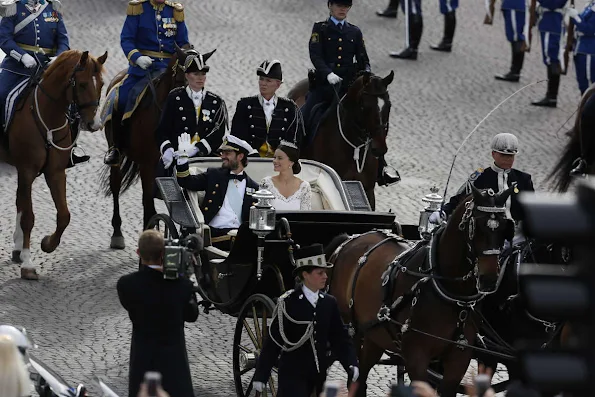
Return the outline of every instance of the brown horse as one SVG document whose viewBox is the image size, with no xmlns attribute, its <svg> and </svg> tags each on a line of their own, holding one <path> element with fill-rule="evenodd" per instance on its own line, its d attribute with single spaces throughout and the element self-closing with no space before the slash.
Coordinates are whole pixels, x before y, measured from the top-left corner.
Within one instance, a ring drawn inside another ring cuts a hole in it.
<svg viewBox="0 0 595 397">
<path fill-rule="evenodd" d="M 385 351 L 395 352 L 402 357 L 411 380 L 428 381 L 427 369 L 432 359 L 441 359 L 444 368 L 443 379 L 440 389 L 442 396 L 455 396 L 457 388 L 467 369 L 473 354 L 472 349 L 462 347 L 474 345 L 477 329 L 471 318 L 474 307 L 485 295 L 496 290 L 499 273 L 498 255 L 506 237 L 514 231 L 513 226 L 505 217 L 505 203 L 512 191 L 512 187 L 498 194 L 490 190 L 479 191 L 473 187 L 473 192 L 456 209 L 446 225 L 436 232 L 431 242 L 421 241 L 413 248 L 396 236 L 375 230 L 359 236 L 338 236 L 327 248 L 328 261 L 334 264 L 329 292 L 336 297 L 344 320 L 350 326 L 358 354 L 360 369 L 358 396 L 365 396 L 367 375 Z M 463 344 L 457 347 L 452 342 Z"/>
<path fill-rule="evenodd" d="M 51 253 L 58 247 L 62 235 L 71 220 L 66 199 L 66 170 L 73 145 L 73 137 L 78 136 L 78 127 L 91 131 L 97 130 L 99 126 L 97 111 L 103 85 L 102 73 L 104 64 L 107 58 L 107 52 L 97 59 L 85 52 L 70 50 L 59 55 L 43 74 L 41 82 L 24 95 L 18 106 L 11 124 L 6 132 L 8 139 L 8 150 L 0 147 L 0 158 L 17 168 L 18 182 L 16 202 L 17 216 L 12 258 L 14 262 L 22 262 L 21 277 L 28 279 L 38 279 L 35 267 L 31 262 L 30 237 L 34 222 L 31 193 L 32 182 L 40 175 L 44 175 L 57 210 L 57 226 L 53 234 L 46 236 L 42 239 L 41 247 L 44 252 Z"/>
<path fill-rule="evenodd" d="M 114 146 L 114 139 L 119 133 L 119 140 L 127 142 L 117 145 L 122 155 L 122 162 L 116 166 L 106 166 L 101 177 L 102 188 L 107 196 L 113 195 L 113 210 L 112 225 L 114 229 L 110 244 L 110 248 L 125 249 L 125 242 L 121 229 L 122 220 L 120 215 L 119 196 L 131 187 L 138 180 L 139 174 L 141 179 L 143 194 L 142 198 L 143 208 L 143 227 L 147 225 L 150 218 L 156 214 L 154 202 L 154 190 L 157 165 L 160 159 L 159 147 L 156 137 L 156 133 L 162 110 L 169 92 L 174 88 L 181 86 L 185 83 L 185 77 L 179 66 L 184 64 L 185 54 L 184 50 L 178 50 L 172 57 L 164 74 L 153 82 L 155 95 L 149 89 L 135 111 L 126 123 L 127 127 L 116 126 L 110 119 L 105 125 L 105 133 L 107 142 L 110 147 Z M 126 69 L 114 77 L 109 86 L 107 92 L 125 77 Z"/>
<path fill-rule="evenodd" d="M 357 180 L 362 183 L 372 209 L 375 209 L 375 197 L 374 193 L 378 172 L 378 157 L 385 154 L 387 150 L 386 138 L 388 131 L 391 102 L 387 88 L 393 82 L 394 72 L 383 78 L 373 75 L 363 75 L 357 78 L 348 90 L 345 96 L 339 99 L 337 109 L 331 109 L 329 116 L 322 120 L 312 142 L 302 149 L 302 158 L 315 160 L 328 165 L 336 171 L 342 180 Z M 292 99 L 299 105 L 303 104 L 308 88 L 307 79 L 296 84 L 287 96 Z"/>
</svg>

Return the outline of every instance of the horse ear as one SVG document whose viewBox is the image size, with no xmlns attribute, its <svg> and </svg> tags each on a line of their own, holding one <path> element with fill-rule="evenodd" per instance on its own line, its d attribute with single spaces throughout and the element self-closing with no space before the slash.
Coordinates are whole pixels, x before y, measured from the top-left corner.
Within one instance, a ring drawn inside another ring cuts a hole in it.
<svg viewBox="0 0 595 397">
<path fill-rule="evenodd" d="M 483 197 L 482 191 L 476 188 L 473 183 L 469 182 L 469 185 L 471 189 L 471 191 L 475 199 L 479 199 L 479 198 Z"/>
<path fill-rule="evenodd" d="M 394 76 L 394 72 L 392 69 L 391 72 L 386 77 L 382 79 L 382 81 L 385 87 L 387 87 L 393 82 Z"/>
<path fill-rule="evenodd" d="M 183 59 L 185 56 L 185 51 L 181 48 L 179 47 L 177 43 L 174 42 L 175 49 L 177 53 L 178 57 L 178 59 Z"/>
<path fill-rule="evenodd" d="M 511 195 L 513 191 L 517 188 L 517 186 L 516 182 L 509 187 L 505 190 L 499 193 L 496 197 L 495 202 L 497 206 L 504 206 L 506 202 Z"/>
<path fill-rule="evenodd" d="M 106 51 L 104 54 L 97 59 L 99 63 L 103 65 L 104 63 L 105 65 L 105 62 L 108 56 L 108 52 Z"/>
<path fill-rule="evenodd" d="M 84 51 L 81 56 L 80 60 L 79 61 L 79 65 L 84 66 L 86 63 L 88 59 L 89 53 L 88 51 Z"/>
</svg>

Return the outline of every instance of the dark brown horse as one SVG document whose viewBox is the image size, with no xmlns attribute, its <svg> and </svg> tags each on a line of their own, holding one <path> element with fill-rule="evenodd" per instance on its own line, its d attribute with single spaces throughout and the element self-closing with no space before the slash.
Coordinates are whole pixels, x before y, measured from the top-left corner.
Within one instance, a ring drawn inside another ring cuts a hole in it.
<svg viewBox="0 0 595 397">
<path fill-rule="evenodd" d="M 78 136 L 74 129 L 80 127 L 94 132 L 99 126 L 97 111 L 103 85 L 102 73 L 104 64 L 107 58 L 107 52 L 97 59 L 89 55 L 88 51 L 69 50 L 59 55 L 43 74 L 41 82 L 30 90 L 19 103 L 12 122 L 6 132 L 8 139 L 8 152 L 0 147 L 0 159 L 17 167 L 18 181 L 16 202 L 17 210 L 16 229 L 14 235 L 14 248 L 12 257 L 14 262 L 22 262 L 21 277 L 36 280 L 38 276 L 31 261 L 30 238 L 34 222 L 31 194 L 32 182 L 43 173 L 57 210 L 57 226 L 53 234 L 46 236 L 42 239 L 41 247 L 44 252 L 52 252 L 60 245 L 61 236 L 71 220 L 66 198 L 66 170 L 73 145 L 73 136 Z M 70 124 L 66 114 L 73 116 Z"/>
<path fill-rule="evenodd" d="M 440 389 L 442 396 L 455 396 L 457 388 L 467 369 L 474 352 L 469 348 L 459 348 L 449 341 L 473 345 L 477 331 L 471 318 L 475 304 L 496 289 L 499 274 L 498 255 L 506 237 L 513 232 L 513 225 L 505 217 L 505 202 L 511 193 L 512 187 L 496 195 L 492 190 L 479 191 L 473 187 L 473 193 L 458 206 L 446 225 L 435 234 L 431 242 L 420 242 L 414 249 L 396 236 L 374 231 L 358 236 L 339 236 L 327 248 L 327 260 L 334 264 L 329 292 L 336 297 L 344 320 L 352 328 L 360 366 L 358 396 L 365 396 L 367 375 L 385 351 L 395 352 L 403 358 L 410 379 L 427 381 L 427 371 L 431 360 L 440 359 L 444 368 L 443 379 Z"/>
<path fill-rule="evenodd" d="M 344 97 L 339 99 L 339 104 L 320 124 L 313 141 L 302 150 L 301 157 L 314 160 L 328 165 L 336 171 L 342 180 L 356 180 L 361 181 L 372 208 L 375 209 L 375 197 L 374 193 L 378 172 L 378 157 L 385 154 L 387 150 L 386 138 L 388 131 L 391 104 L 387 87 L 393 82 L 394 72 L 383 78 L 373 75 L 365 75 L 358 77 L 350 87 Z M 288 96 L 299 105 L 303 104 L 308 88 L 307 80 L 303 80 L 293 87 Z"/>
<path fill-rule="evenodd" d="M 102 174 L 102 187 L 105 194 L 113 196 L 113 208 L 112 225 L 114 229 L 110 244 L 111 248 L 121 249 L 125 248 L 125 241 L 121 229 L 122 220 L 120 215 L 119 196 L 131 187 L 140 177 L 142 185 L 143 221 L 143 227 L 147 225 L 150 218 L 156 214 L 154 202 L 154 190 L 157 165 L 160 159 L 159 146 L 156 137 L 156 131 L 164 104 L 169 93 L 172 89 L 183 85 L 185 81 L 184 74 L 179 65 L 183 65 L 185 54 L 183 50 L 178 50 L 172 57 L 164 74 L 154 81 L 155 96 L 151 90 L 147 89 L 146 93 L 135 111 L 126 123 L 126 129 L 114 125 L 111 120 L 105 124 L 105 134 L 109 146 L 114 147 L 115 134 L 119 134 L 119 143 L 118 148 L 121 153 L 121 163 L 117 166 L 106 166 Z M 109 86 L 107 92 L 125 77 L 126 69 L 114 77 Z"/>
<path fill-rule="evenodd" d="M 563 151 L 562 154 L 550 176 L 556 190 L 560 192 L 565 192 L 569 187 L 573 177 L 582 175 L 595 173 L 595 95 L 595 85 L 592 85 L 582 96 L 577 112 L 577 116 L 573 128 L 565 134 L 570 138 Z"/>
</svg>

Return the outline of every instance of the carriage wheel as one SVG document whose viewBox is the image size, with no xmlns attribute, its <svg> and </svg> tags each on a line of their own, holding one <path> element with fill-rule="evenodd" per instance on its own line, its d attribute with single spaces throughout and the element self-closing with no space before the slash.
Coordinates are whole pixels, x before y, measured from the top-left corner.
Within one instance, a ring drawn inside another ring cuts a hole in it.
<svg viewBox="0 0 595 397">
<path fill-rule="evenodd" d="M 268 334 L 268 329 L 272 321 L 273 312 L 275 305 L 271 299 L 265 295 L 261 294 L 256 294 L 249 297 L 237 317 L 236 329 L 234 334 L 233 357 L 233 366 L 234 380 L 237 396 L 241 397 L 254 396 L 255 392 L 252 387 L 252 381 L 255 371 L 256 365 L 256 361 L 262 349 L 264 337 Z M 278 382 L 277 369 L 276 367 L 271 371 L 271 376 L 261 395 L 264 397 L 276 397 L 278 390 L 277 386 Z"/>
<path fill-rule="evenodd" d="M 179 234 L 177 228 L 175 224 L 171 219 L 169 215 L 165 214 L 157 214 L 151 217 L 145 230 L 152 229 L 158 230 L 163 232 L 164 237 L 166 240 L 171 237 L 171 239 L 179 239 Z"/>
</svg>

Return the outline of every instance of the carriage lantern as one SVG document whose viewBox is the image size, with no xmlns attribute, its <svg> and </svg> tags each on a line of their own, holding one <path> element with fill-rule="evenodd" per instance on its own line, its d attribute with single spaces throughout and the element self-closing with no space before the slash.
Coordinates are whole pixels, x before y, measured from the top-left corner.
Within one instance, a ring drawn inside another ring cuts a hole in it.
<svg viewBox="0 0 595 397">
<path fill-rule="evenodd" d="M 258 249 L 257 272 L 257 279 L 260 280 L 262 275 L 262 265 L 264 249 L 264 238 L 275 229 L 276 223 L 276 213 L 275 209 L 271 204 L 275 197 L 272 193 L 266 190 L 259 190 L 251 196 L 258 202 L 250 208 L 249 225 L 250 229 L 258 236 Z"/>
<path fill-rule="evenodd" d="M 428 203 L 420 213 L 418 230 L 420 235 L 423 239 L 430 239 L 433 229 L 437 227 L 437 225 L 430 223 L 429 219 L 432 213 L 440 210 L 442 205 L 443 199 L 438 193 L 438 189 L 435 185 L 430 189 L 431 193 L 422 198 L 422 202 Z"/>
</svg>

